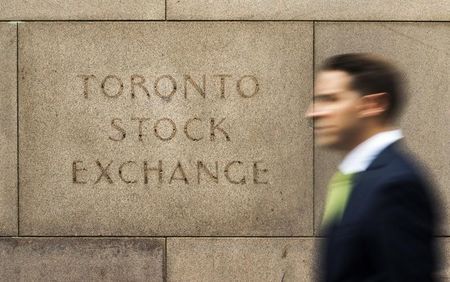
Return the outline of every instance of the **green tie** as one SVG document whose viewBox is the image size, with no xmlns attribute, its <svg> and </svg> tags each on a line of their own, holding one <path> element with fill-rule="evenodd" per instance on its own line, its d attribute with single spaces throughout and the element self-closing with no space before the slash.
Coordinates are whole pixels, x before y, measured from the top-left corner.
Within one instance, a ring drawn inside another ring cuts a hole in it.
<svg viewBox="0 0 450 282">
<path fill-rule="evenodd" d="M 354 174 L 344 174 L 339 171 L 338 170 L 332 178 L 329 184 L 327 197 L 325 207 L 322 223 L 322 227 L 323 227 L 333 220 L 340 220 L 343 214 L 349 196 L 351 191 L 352 185 L 352 181 Z"/>
</svg>

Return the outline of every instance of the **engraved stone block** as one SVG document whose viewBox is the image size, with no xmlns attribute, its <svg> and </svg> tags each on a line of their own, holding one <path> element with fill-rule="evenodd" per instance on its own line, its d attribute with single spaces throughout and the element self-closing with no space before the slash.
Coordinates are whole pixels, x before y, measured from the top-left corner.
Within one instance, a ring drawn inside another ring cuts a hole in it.
<svg viewBox="0 0 450 282">
<path fill-rule="evenodd" d="M 34 235 L 262 235 L 312 235 L 312 133 L 303 115 L 312 94 L 312 24 L 306 23 L 197 23 L 30 23 L 20 28 L 20 72 L 21 196 L 21 234 Z"/>
</svg>

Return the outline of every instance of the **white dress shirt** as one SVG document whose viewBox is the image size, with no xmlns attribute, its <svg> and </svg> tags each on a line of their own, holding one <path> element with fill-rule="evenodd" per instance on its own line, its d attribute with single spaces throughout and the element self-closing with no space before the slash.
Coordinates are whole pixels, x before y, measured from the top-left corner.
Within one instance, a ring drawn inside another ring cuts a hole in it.
<svg viewBox="0 0 450 282">
<path fill-rule="evenodd" d="M 340 171 L 345 174 L 355 173 L 365 171 L 380 152 L 388 146 L 403 137 L 403 135 L 400 129 L 385 131 L 374 135 L 360 144 L 347 154 L 339 166 Z"/>
</svg>

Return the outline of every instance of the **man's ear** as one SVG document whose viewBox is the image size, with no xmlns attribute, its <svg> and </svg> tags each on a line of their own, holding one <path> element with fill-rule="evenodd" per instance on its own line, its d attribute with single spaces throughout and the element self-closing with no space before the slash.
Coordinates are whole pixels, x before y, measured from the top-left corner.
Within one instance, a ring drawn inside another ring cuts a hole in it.
<svg viewBox="0 0 450 282">
<path fill-rule="evenodd" d="M 361 107 L 359 112 L 359 116 L 363 118 L 370 117 L 374 117 L 383 115 L 388 108 L 389 102 L 388 96 L 389 94 L 385 92 L 381 92 L 383 93 L 376 93 L 362 96 L 361 99 Z"/>
</svg>

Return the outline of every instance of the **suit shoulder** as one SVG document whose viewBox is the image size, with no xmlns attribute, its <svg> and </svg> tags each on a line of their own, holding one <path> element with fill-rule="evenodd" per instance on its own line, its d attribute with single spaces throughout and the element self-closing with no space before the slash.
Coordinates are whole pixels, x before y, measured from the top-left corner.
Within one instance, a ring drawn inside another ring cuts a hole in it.
<svg viewBox="0 0 450 282">
<path fill-rule="evenodd" d="M 377 199 L 395 195 L 399 197 L 416 198 L 435 203 L 436 191 L 430 177 L 428 177 L 425 169 L 419 161 L 409 153 L 402 149 L 396 148 L 392 148 L 387 151 L 382 153 L 385 155 L 380 157 L 384 158 L 383 165 L 368 172 L 367 177 L 364 182 L 366 187 L 370 188 L 370 193 L 374 199 Z"/>
<path fill-rule="evenodd" d="M 388 182 L 392 182 L 393 181 L 398 182 L 398 181 L 402 182 L 406 181 L 411 182 L 417 182 L 421 184 L 426 184 L 429 182 L 426 170 L 422 163 L 415 157 L 411 154 L 406 152 L 403 150 L 395 149 L 397 150 L 392 150 L 391 157 L 387 163 L 385 167 L 381 168 L 381 172 L 383 176 L 382 179 Z"/>
<path fill-rule="evenodd" d="M 404 151 L 396 150 L 391 153 L 391 157 L 384 167 L 380 168 L 379 174 L 380 180 L 374 190 L 377 199 L 389 197 L 396 198 L 398 201 L 407 199 L 416 199 L 416 204 L 429 206 L 437 204 L 435 187 L 432 183 L 431 178 L 429 178 L 423 165 L 414 156 Z"/>
</svg>

